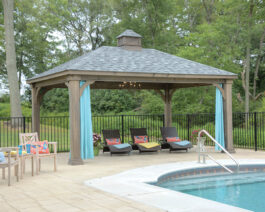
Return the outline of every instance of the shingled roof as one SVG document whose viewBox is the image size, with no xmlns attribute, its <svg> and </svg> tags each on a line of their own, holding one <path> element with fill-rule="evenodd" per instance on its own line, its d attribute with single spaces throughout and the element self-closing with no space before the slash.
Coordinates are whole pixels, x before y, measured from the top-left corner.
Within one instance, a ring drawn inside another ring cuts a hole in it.
<svg viewBox="0 0 265 212">
<path fill-rule="evenodd" d="M 149 74 L 162 74 L 179 75 L 186 75 L 219 76 L 236 78 L 236 74 L 219 69 L 213 67 L 189 60 L 153 49 L 141 48 L 141 35 L 131 30 L 126 30 L 117 37 L 121 44 L 119 47 L 103 46 L 95 50 L 85 54 L 47 71 L 40 74 L 28 80 L 34 80 L 43 77 L 66 71 L 83 71 L 89 74 L 89 72 L 99 72 L 136 73 L 139 75 L 142 73 Z M 138 48 L 130 48 L 133 46 Z M 121 39 L 123 39 L 121 43 Z"/>
<path fill-rule="evenodd" d="M 120 38 L 125 36 L 130 37 L 136 37 L 140 38 L 143 37 L 132 30 L 128 29 L 126 30 L 118 36 L 115 38 Z"/>
<path fill-rule="evenodd" d="M 229 72 L 206 65 L 189 60 L 169 54 L 153 49 L 146 49 L 144 48 L 140 51 L 132 51 L 117 47 L 103 46 L 99 48 L 67 62 L 54 68 L 40 74 L 30 79 L 36 79 L 42 77 L 69 70 L 93 71 L 104 72 L 110 71 L 111 72 L 146 73 L 172 74 L 181 75 L 208 75 L 231 76 L 236 74 Z"/>
</svg>

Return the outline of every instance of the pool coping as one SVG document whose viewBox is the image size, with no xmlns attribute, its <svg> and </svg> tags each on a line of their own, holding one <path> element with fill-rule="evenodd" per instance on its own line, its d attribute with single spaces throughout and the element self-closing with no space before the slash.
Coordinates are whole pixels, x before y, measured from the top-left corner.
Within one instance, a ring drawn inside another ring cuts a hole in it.
<svg viewBox="0 0 265 212">
<path fill-rule="evenodd" d="M 133 169 L 114 175 L 90 180 L 83 182 L 88 186 L 93 187 L 112 194 L 118 195 L 122 197 L 127 198 L 171 212 L 179 211 L 177 212 L 205 211 L 203 212 L 212 211 L 221 212 L 225 211 L 244 212 L 251 211 L 248 210 L 232 206 L 206 199 L 171 190 L 148 184 L 146 183 L 157 181 L 160 176 L 167 174 L 171 172 L 186 170 L 186 169 L 199 168 L 217 166 L 213 161 L 206 160 L 206 164 L 200 164 L 196 161 L 188 162 L 180 162 L 156 165 Z M 241 159 L 237 161 L 242 165 L 265 164 L 265 160 L 257 159 Z M 227 165 L 234 165 L 233 161 L 229 160 L 217 160 L 221 163 Z"/>
</svg>

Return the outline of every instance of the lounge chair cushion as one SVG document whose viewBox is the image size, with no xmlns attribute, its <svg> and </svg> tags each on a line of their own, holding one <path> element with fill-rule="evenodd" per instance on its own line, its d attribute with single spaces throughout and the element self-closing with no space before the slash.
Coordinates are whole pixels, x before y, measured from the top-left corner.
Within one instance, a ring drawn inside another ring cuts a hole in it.
<svg viewBox="0 0 265 212">
<path fill-rule="evenodd" d="M 48 142 L 47 140 L 45 141 L 41 141 L 32 143 L 31 148 L 31 152 L 32 154 L 36 154 L 36 146 L 38 145 L 39 150 L 39 154 L 50 154 L 49 148 L 48 146 Z"/>
<path fill-rule="evenodd" d="M 190 141 L 184 140 L 185 141 L 175 142 L 168 142 L 169 146 L 170 144 L 170 149 L 173 150 L 180 150 L 185 149 L 192 148 L 192 143 Z"/>
<path fill-rule="evenodd" d="M 121 142 L 120 138 L 110 138 L 106 139 L 107 144 L 110 145 L 114 145 L 121 144 Z"/>
<path fill-rule="evenodd" d="M 17 154 L 17 152 L 15 151 L 10 151 L 10 153 L 11 157 L 15 157 Z M 26 151 L 22 151 L 22 154 L 25 155 L 28 153 Z M 8 153 L 6 152 L 4 152 L 4 156 L 7 157 L 8 157 Z"/>
<path fill-rule="evenodd" d="M 126 143 L 124 144 L 112 145 L 115 147 L 119 149 L 128 148 L 126 147 L 131 147 L 131 145 Z"/>
<path fill-rule="evenodd" d="M 130 144 L 118 144 L 116 145 L 110 145 L 108 146 L 110 150 L 110 151 L 112 154 L 119 153 L 128 153 L 132 151 L 132 148 Z"/>
<path fill-rule="evenodd" d="M 140 143 L 139 145 L 144 147 L 148 149 L 158 146 L 161 146 L 157 143 L 153 142 L 148 142 L 150 143 Z"/>
<path fill-rule="evenodd" d="M 179 142 L 182 140 L 178 137 L 166 137 L 167 142 Z"/>
<path fill-rule="evenodd" d="M 148 136 L 134 136 L 134 142 L 138 144 L 141 143 L 147 143 L 148 141 Z"/>
<path fill-rule="evenodd" d="M 179 145 L 184 146 L 191 144 L 189 141 L 183 140 L 185 141 L 175 142 L 175 143 Z"/>
<path fill-rule="evenodd" d="M 0 163 L 4 163 L 5 161 L 5 157 L 3 152 L 0 152 Z"/>
</svg>

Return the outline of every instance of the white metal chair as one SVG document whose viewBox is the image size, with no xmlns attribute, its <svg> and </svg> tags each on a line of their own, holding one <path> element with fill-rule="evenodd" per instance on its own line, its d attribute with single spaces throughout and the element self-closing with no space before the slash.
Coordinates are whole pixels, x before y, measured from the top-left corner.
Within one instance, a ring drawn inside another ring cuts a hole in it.
<svg viewBox="0 0 265 212">
<path fill-rule="evenodd" d="M 36 160 L 36 174 L 38 174 L 40 170 L 41 166 L 41 158 L 45 157 L 49 157 L 54 158 L 54 171 L 58 170 L 57 169 L 57 161 L 56 163 L 57 155 L 57 142 L 48 142 L 48 145 L 53 145 L 53 153 L 47 154 L 39 154 L 38 147 L 38 145 L 36 145 L 36 156 L 35 154 Z M 35 142 L 39 142 L 38 136 L 37 132 L 33 132 L 35 133 L 20 133 L 20 145 L 23 145 L 23 147 L 26 147 L 26 143 L 27 144 L 35 145 Z"/>
</svg>

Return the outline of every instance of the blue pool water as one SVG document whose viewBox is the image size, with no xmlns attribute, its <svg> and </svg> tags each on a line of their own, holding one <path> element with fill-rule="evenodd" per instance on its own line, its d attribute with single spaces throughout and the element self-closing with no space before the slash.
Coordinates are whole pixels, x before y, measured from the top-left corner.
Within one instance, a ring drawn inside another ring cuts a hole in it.
<svg viewBox="0 0 265 212">
<path fill-rule="evenodd" d="M 265 212 L 265 172 L 249 172 L 251 173 L 246 173 L 223 175 L 219 175 L 200 177 L 193 177 L 178 179 L 177 178 L 166 182 L 160 183 L 156 183 L 155 185 L 165 188 L 189 194 L 231 205 L 250 210 L 257 212 Z"/>
</svg>

